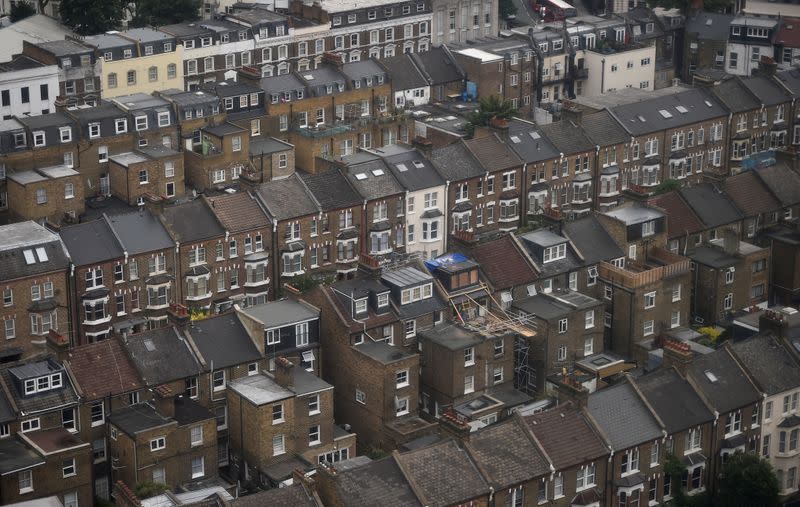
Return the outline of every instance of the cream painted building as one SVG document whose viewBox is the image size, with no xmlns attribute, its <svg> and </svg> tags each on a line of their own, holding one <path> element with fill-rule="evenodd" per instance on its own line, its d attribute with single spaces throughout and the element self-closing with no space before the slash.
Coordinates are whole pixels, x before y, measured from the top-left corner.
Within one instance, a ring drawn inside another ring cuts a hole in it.
<svg viewBox="0 0 800 507">
<path fill-rule="evenodd" d="M 582 50 L 585 66 L 590 77 L 585 84 L 581 95 L 588 96 L 597 96 L 609 91 L 620 90 L 627 88 L 635 88 L 652 91 L 654 87 L 655 75 L 655 45 L 645 47 L 638 47 L 607 53 L 591 50 Z"/>
</svg>

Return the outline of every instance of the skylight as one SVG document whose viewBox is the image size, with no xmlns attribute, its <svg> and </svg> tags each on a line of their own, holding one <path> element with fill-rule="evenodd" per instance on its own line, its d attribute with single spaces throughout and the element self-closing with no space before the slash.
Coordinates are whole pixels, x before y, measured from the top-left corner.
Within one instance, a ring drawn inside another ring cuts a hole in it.
<svg viewBox="0 0 800 507">
<path fill-rule="evenodd" d="M 147 351 L 152 352 L 156 350 L 156 348 L 152 340 L 148 339 L 147 339 L 143 342 Z"/>
<path fill-rule="evenodd" d="M 415 167 L 416 168 L 424 168 L 424 162 L 417 160 L 418 161 L 414 161 L 413 164 Z"/>
<path fill-rule="evenodd" d="M 25 258 L 26 264 L 30 265 L 31 264 L 35 264 L 36 260 L 33 251 L 34 250 L 29 250 L 24 250 L 23 253 Z"/>
<path fill-rule="evenodd" d="M 397 163 L 399 164 L 396 164 L 396 167 L 399 171 L 404 172 L 408 169 L 405 164 L 401 163 Z"/>
<path fill-rule="evenodd" d="M 707 369 L 704 373 L 705 375 L 711 383 L 715 383 L 719 380 L 718 379 L 714 373 Z"/>
<path fill-rule="evenodd" d="M 44 247 L 37 247 L 36 249 L 36 253 L 40 262 L 46 262 L 49 260 L 46 252 Z"/>
<path fill-rule="evenodd" d="M 709 107 L 713 107 L 713 105 L 710 101 L 706 100 L 705 99 L 705 104 Z"/>
<path fill-rule="evenodd" d="M 640 114 L 637 118 L 642 122 L 646 122 L 645 116 L 644 118 L 642 115 L 641 116 Z"/>
<path fill-rule="evenodd" d="M 367 179 L 367 175 L 364 173 L 357 173 L 355 176 L 357 180 L 363 180 Z"/>
<path fill-rule="evenodd" d="M 540 139 L 541 137 L 539 133 L 534 131 L 531 131 L 529 134 L 532 139 Z"/>
<path fill-rule="evenodd" d="M 661 110 L 659 110 L 660 115 L 665 119 L 672 118 L 673 115 L 668 111 L 663 109 Z"/>
<path fill-rule="evenodd" d="M 376 169 L 371 171 L 374 176 L 380 176 L 384 175 L 384 171 L 381 169 Z"/>
<path fill-rule="evenodd" d="M 510 136 L 511 141 L 516 144 L 519 144 L 521 141 L 519 137 L 515 136 Z"/>
<path fill-rule="evenodd" d="M 681 105 L 677 106 L 676 105 L 675 109 L 682 114 L 684 114 L 688 113 L 688 109 L 685 107 Z"/>
</svg>

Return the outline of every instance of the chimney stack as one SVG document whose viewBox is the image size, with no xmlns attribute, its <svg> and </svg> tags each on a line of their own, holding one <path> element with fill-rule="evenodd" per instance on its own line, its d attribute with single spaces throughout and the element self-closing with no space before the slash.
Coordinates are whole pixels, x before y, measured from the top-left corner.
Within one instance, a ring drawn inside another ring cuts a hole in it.
<svg viewBox="0 0 800 507">
<path fill-rule="evenodd" d="M 759 332 L 763 333 L 766 332 L 771 332 L 779 338 L 784 338 L 788 329 L 788 323 L 782 313 L 767 308 L 759 317 Z"/>
<path fill-rule="evenodd" d="M 163 417 L 173 418 L 175 414 L 175 405 L 176 401 L 172 389 L 165 385 L 161 385 L 154 389 L 155 399 L 155 408 Z"/>
<path fill-rule="evenodd" d="M 279 357 L 275 359 L 276 370 L 275 368 L 274 379 L 278 384 L 284 387 L 288 387 L 293 386 L 294 382 L 293 377 L 293 372 L 294 364 L 288 359 L 284 357 Z"/>
<path fill-rule="evenodd" d="M 571 402 L 581 409 L 586 406 L 588 401 L 589 390 L 585 387 L 581 383 L 574 373 L 568 373 L 566 368 L 562 368 L 562 373 L 547 376 L 547 382 L 552 385 L 553 393 L 559 401 L 559 403 Z"/>
<path fill-rule="evenodd" d="M 191 319 L 187 307 L 176 303 L 170 304 L 167 312 L 168 316 L 169 322 L 176 327 L 182 332 L 187 328 L 191 321 Z"/>
<path fill-rule="evenodd" d="M 735 230 L 731 229 L 725 229 L 723 236 L 723 247 L 725 252 L 729 255 L 736 255 L 739 250 L 739 244 L 740 242 L 738 234 Z"/>
<path fill-rule="evenodd" d="M 457 440 L 461 442 L 468 442 L 470 437 L 471 427 L 465 422 L 460 420 L 457 415 L 452 409 L 449 409 L 443 413 L 439 420 L 439 426 L 441 433 L 454 437 Z"/>
<path fill-rule="evenodd" d="M 666 339 L 663 348 L 663 366 L 668 368 L 674 366 L 681 374 L 685 376 L 689 366 L 692 362 L 693 358 L 693 353 L 687 343 L 671 339 Z"/>
</svg>

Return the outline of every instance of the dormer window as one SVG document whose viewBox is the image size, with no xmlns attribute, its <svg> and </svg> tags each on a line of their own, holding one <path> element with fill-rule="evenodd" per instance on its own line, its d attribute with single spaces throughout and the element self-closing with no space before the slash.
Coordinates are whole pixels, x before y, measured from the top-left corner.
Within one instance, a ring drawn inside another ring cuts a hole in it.
<svg viewBox="0 0 800 507">
<path fill-rule="evenodd" d="M 642 235 L 643 237 L 650 236 L 654 234 L 655 234 L 655 221 L 647 221 L 649 222 L 644 222 L 642 225 Z"/>
<path fill-rule="evenodd" d="M 543 262 L 546 263 L 566 258 L 566 243 L 561 243 L 561 244 L 545 248 L 543 254 Z"/>
<path fill-rule="evenodd" d="M 406 289 L 403 289 L 401 293 L 401 304 L 407 304 L 426 299 L 432 297 L 432 282 L 424 285 Z"/>
<path fill-rule="evenodd" d="M 367 300 L 365 297 L 364 299 L 360 299 L 355 301 L 355 313 L 358 314 L 362 314 L 367 312 Z"/>
<path fill-rule="evenodd" d="M 29 396 L 35 394 L 61 388 L 63 386 L 62 379 L 62 374 L 60 372 L 52 374 L 24 380 L 24 392 L 25 396 Z"/>
<path fill-rule="evenodd" d="M 383 308 L 388 306 L 389 304 L 389 294 L 387 293 L 377 294 L 377 307 L 379 308 Z"/>
</svg>

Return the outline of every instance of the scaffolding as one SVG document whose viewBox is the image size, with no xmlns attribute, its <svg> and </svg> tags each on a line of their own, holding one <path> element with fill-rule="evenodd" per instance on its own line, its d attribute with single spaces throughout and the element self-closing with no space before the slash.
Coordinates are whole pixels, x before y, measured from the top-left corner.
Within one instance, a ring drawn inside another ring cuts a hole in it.
<svg viewBox="0 0 800 507">
<path fill-rule="evenodd" d="M 488 336 L 497 336 L 514 334 L 514 388 L 533 396 L 536 390 L 536 372 L 529 362 L 530 340 L 536 336 L 536 325 L 530 316 L 524 315 L 510 315 L 494 298 L 485 283 L 481 282 L 467 293 L 458 293 L 450 296 L 449 301 L 459 321 L 467 328 Z M 470 295 L 483 290 L 494 305 L 499 311 L 493 312 L 486 305 L 482 305 Z M 464 298 L 463 302 L 455 303 L 457 299 Z"/>
</svg>

